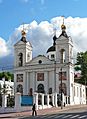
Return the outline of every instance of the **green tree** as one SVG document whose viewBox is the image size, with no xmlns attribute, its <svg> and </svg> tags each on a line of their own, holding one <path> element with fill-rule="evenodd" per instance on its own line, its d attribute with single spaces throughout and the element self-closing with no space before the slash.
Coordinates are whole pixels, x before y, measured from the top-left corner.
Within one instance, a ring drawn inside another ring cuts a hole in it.
<svg viewBox="0 0 87 119">
<path fill-rule="evenodd" d="M 80 78 L 79 83 L 81 83 L 87 85 L 87 51 L 85 52 L 81 52 L 77 54 L 77 65 L 80 65 L 81 67 L 81 80 Z"/>
<path fill-rule="evenodd" d="M 14 81 L 14 75 L 12 73 L 8 72 L 0 72 L 0 78 L 2 79 L 4 76 L 7 81 L 9 80 Z"/>
</svg>

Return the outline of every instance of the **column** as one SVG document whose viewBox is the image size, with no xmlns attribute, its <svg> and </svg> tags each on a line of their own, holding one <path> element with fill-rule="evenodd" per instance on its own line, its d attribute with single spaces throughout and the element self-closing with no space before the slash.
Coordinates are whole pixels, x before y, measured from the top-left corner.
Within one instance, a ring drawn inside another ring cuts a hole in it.
<svg viewBox="0 0 87 119">
<path fill-rule="evenodd" d="M 32 72 L 32 82 L 33 86 L 32 84 L 33 88 L 33 92 L 37 91 L 36 90 L 36 72 Z"/>
<path fill-rule="evenodd" d="M 57 93 L 55 93 L 55 107 L 57 107 Z"/>
<path fill-rule="evenodd" d="M 45 86 L 45 93 L 48 93 L 49 91 L 49 75 L 48 71 L 44 73 L 44 81 L 46 85 Z"/>
<path fill-rule="evenodd" d="M 42 109 L 44 109 L 44 94 L 40 94 L 42 95 Z"/>
<path fill-rule="evenodd" d="M 27 72 L 23 73 L 23 94 L 26 95 L 27 95 Z"/>
<path fill-rule="evenodd" d="M 49 108 L 49 94 L 47 94 L 47 105 Z"/>
<path fill-rule="evenodd" d="M 29 88 L 30 90 L 29 83 L 29 73 L 27 71 L 27 77 L 26 78 L 27 82 L 26 80 L 27 84 L 27 96 L 29 93 Z"/>
<path fill-rule="evenodd" d="M 14 75 L 14 95 L 17 91 L 17 87 L 16 78 L 16 72 Z"/>
</svg>

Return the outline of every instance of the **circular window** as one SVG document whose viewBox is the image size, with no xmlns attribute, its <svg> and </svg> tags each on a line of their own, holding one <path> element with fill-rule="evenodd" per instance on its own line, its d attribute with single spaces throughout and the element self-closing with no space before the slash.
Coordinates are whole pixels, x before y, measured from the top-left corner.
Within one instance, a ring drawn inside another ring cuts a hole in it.
<svg viewBox="0 0 87 119">
<path fill-rule="evenodd" d="M 40 60 L 37 62 L 40 64 L 43 62 Z"/>
</svg>

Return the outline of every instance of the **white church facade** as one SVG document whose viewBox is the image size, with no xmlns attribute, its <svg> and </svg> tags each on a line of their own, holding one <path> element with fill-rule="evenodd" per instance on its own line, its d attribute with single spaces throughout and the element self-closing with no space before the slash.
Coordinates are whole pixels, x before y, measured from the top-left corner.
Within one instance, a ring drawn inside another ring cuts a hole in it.
<svg viewBox="0 0 87 119">
<path fill-rule="evenodd" d="M 14 46 L 14 58 L 15 56 L 14 63 L 14 81 L 15 93 L 18 92 L 19 92 L 23 95 L 31 95 L 35 96 L 35 94 L 37 94 L 36 99 L 37 101 L 35 103 L 41 104 L 41 100 L 43 104 L 47 103 L 47 104 L 51 102 L 54 106 L 57 106 L 58 102 L 58 95 L 61 94 L 65 104 L 67 105 L 82 104 L 86 104 L 86 93 L 85 86 L 74 82 L 74 73 L 73 54 L 73 42 L 70 37 L 66 34 L 66 27 L 63 23 L 61 27 L 62 32 L 58 38 L 57 38 L 55 34 L 53 37 L 53 45 L 47 49 L 47 56 L 42 55 L 38 55 L 38 56 L 33 58 L 32 55 L 32 46 L 30 42 L 28 40 L 27 42 L 26 34 L 24 30 L 22 32 L 22 37 Z"/>
</svg>

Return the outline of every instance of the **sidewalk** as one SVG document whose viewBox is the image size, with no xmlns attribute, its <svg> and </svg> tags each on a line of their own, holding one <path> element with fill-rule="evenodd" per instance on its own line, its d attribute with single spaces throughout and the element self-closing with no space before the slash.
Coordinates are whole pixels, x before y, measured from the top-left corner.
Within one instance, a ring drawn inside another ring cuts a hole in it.
<svg viewBox="0 0 87 119">
<path fill-rule="evenodd" d="M 51 114 L 60 112 L 61 111 L 68 110 L 72 108 L 75 109 L 73 108 L 77 109 L 76 108 L 86 107 L 87 109 L 87 105 L 76 105 L 74 106 L 69 106 L 63 107 L 63 109 L 60 108 L 62 107 L 54 107 L 46 109 L 38 110 L 37 113 L 39 115 Z M 3 118 L 8 119 L 14 119 L 12 118 L 19 119 L 17 118 L 22 117 L 27 116 L 25 117 L 33 115 L 32 114 L 32 110 L 30 111 L 22 112 L 12 113 L 4 114 L 0 114 L 0 119 L 5 119 Z"/>
</svg>

